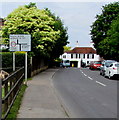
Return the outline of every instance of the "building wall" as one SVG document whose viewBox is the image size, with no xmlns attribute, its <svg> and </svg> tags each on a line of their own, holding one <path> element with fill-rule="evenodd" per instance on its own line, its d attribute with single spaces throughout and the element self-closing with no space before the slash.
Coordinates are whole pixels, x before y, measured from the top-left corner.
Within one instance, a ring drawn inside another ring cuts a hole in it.
<svg viewBox="0 0 119 120">
<path fill-rule="evenodd" d="M 86 65 L 92 61 L 99 61 L 100 60 L 100 56 L 96 54 L 79 54 L 71 53 L 73 54 L 67 53 L 62 54 L 60 57 L 62 60 L 78 61 L 78 66 L 76 67 L 80 68 L 81 66 L 81 59 L 82 61 L 82 62 L 86 63 Z"/>
</svg>

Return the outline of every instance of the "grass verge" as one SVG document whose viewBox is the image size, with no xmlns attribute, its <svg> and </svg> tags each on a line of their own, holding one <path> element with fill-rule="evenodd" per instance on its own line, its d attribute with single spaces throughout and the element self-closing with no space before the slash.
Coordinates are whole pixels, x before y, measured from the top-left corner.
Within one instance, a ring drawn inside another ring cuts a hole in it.
<svg viewBox="0 0 119 120">
<path fill-rule="evenodd" d="M 27 87 L 27 86 L 23 84 L 19 92 L 17 97 L 16 98 L 14 103 L 6 119 L 7 120 L 15 120 L 17 117 L 18 111 L 20 107 L 23 96 L 25 91 Z"/>
</svg>

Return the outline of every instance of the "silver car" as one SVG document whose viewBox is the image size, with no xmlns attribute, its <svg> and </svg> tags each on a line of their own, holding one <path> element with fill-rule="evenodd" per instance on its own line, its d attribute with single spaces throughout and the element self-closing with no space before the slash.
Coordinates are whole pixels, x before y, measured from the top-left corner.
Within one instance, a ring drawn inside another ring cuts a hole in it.
<svg viewBox="0 0 119 120">
<path fill-rule="evenodd" d="M 117 62 L 114 60 L 104 60 L 102 63 L 102 64 L 100 68 L 100 75 L 101 75 L 105 76 L 105 72 L 107 67 L 108 66 L 112 63 Z"/>
</svg>

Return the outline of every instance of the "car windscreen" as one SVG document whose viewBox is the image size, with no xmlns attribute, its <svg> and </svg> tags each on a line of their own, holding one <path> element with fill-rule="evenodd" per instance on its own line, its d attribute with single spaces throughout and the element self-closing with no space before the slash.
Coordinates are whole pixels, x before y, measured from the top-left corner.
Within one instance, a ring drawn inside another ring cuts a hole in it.
<svg viewBox="0 0 119 120">
<path fill-rule="evenodd" d="M 71 61 L 67 60 L 63 62 L 68 63 Z"/>
<path fill-rule="evenodd" d="M 119 67 L 119 64 L 115 64 L 116 67 Z"/>
</svg>

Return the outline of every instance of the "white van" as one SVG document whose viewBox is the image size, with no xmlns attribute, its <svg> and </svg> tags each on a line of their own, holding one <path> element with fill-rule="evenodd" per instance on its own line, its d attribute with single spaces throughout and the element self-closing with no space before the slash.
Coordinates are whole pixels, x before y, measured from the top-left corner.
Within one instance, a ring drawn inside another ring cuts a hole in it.
<svg viewBox="0 0 119 120">
<path fill-rule="evenodd" d="M 60 66 L 63 67 L 70 67 L 70 61 L 68 60 L 63 60 Z"/>
</svg>

